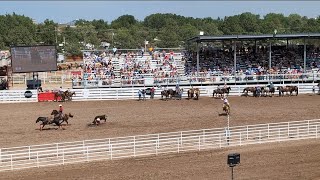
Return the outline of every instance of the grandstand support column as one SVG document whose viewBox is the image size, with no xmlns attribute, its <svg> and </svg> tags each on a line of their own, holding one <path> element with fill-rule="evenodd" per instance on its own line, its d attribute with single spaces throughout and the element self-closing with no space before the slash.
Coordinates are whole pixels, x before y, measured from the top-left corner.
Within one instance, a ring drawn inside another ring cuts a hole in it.
<svg viewBox="0 0 320 180">
<path fill-rule="evenodd" d="M 257 40 L 255 40 L 255 53 L 257 53 Z"/>
<path fill-rule="evenodd" d="M 306 73 L 306 39 L 304 39 L 304 58 L 303 56 L 304 60 L 304 71 L 302 72 Z"/>
<path fill-rule="evenodd" d="M 236 46 L 236 41 L 234 41 L 234 74 L 236 77 L 236 62 L 237 60 L 236 49 L 237 51 Z"/>
<path fill-rule="evenodd" d="M 200 54 L 199 56 L 200 50 L 200 46 L 198 41 L 197 43 L 197 79 L 199 76 L 199 69 L 200 71 L 199 66 L 199 62 Z"/>
<path fill-rule="evenodd" d="M 269 70 L 271 70 L 271 66 L 272 54 L 272 43 L 270 39 L 269 48 Z"/>
</svg>

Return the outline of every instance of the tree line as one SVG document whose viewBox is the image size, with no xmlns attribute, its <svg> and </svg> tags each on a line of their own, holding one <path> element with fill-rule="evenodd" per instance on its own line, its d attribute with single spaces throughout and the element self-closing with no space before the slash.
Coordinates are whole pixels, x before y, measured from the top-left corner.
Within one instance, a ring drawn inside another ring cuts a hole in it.
<svg viewBox="0 0 320 180">
<path fill-rule="evenodd" d="M 258 15 L 248 12 L 242 14 L 214 19 L 210 17 L 204 18 L 196 18 L 167 13 L 168 14 L 152 14 L 146 17 L 141 21 L 137 20 L 133 15 L 125 15 L 121 16 L 109 23 L 103 19 L 90 21 L 82 19 L 75 21 L 75 27 L 71 26 L 62 26 L 52 20 L 47 19 L 39 24 L 35 24 L 30 17 L 14 13 L 12 14 L 0 15 L 0 49 L 8 49 L 12 46 L 23 45 L 36 45 L 40 44 L 53 45 L 57 45 L 59 51 L 74 55 L 80 54 L 82 49 L 85 49 L 85 44 L 92 44 L 97 48 L 101 48 L 101 42 L 106 42 L 110 43 L 110 48 L 115 47 L 123 49 L 135 49 L 144 47 L 145 40 L 149 42 L 149 46 L 162 48 L 185 47 L 187 39 L 199 35 L 200 30 L 206 35 L 259 34 L 271 34 L 276 29 L 278 33 L 311 33 L 320 32 L 320 16 L 317 18 L 310 18 L 297 14 L 293 14 L 286 16 L 282 14 L 270 13 L 262 17 Z M 63 46 L 59 47 L 58 45 L 64 42 Z"/>
</svg>

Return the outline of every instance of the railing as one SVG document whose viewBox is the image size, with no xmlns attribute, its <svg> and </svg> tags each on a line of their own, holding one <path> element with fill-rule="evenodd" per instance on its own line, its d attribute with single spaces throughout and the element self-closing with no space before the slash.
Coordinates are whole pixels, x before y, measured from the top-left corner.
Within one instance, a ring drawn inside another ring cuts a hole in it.
<svg viewBox="0 0 320 180">
<path fill-rule="evenodd" d="M 320 73 L 307 73 L 303 74 L 281 74 L 259 75 L 243 75 L 229 76 L 219 75 L 205 74 L 201 74 L 201 76 L 183 76 L 168 78 L 156 78 L 158 77 L 151 78 L 147 78 L 133 79 L 135 78 L 127 79 L 119 79 L 117 84 L 113 83 L 117 80 L 112 81 L 108 79 L 106 80 L 86 80 L 80 81 L 74 80 L 72 84 L 73 84 L 73 88 L 108 87 L 123 87 L 142 86 L 159 85 L 166 86 L 179 84 L 182 85 L 208 85 L 216 83 L 217 84 L 225 84 L 223 83 L 232 84 L 236 84 L 259 83 L 268 83 L 270 82 L 286 84 L 284 83 L 298 82 L 302 83 L 309 82 L 316 82 L 320 80 Z"/>
<path fill-rule="evenodd" d="M 207 129 L 166 133 L 144 135 L 125 137 L 105 139 L 88 140 L 82 141 L 29 146 L 8 148 L 4 148 L 0 149 L 0 171 L 37 167 L 56 165 L 107 159 L 114 159 L 143 156 L 156 155 L 170 153 L 178 153 L 186 151 L 196 151 L 234 146 L 240 146 L 244 145 L 265 143 L 314 138 L 318 138 L 320 125 L 320 119 L 310 120 L 286 122 L 254 125 L 230 127 L 228 132 L 226 128 Z"/>
</svg>

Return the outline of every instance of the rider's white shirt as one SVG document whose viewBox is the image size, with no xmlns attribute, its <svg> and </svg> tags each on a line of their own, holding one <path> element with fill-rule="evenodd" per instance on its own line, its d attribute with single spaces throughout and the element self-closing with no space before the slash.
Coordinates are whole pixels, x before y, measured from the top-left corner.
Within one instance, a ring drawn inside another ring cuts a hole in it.
<svg viewBox="0 0 320 180">
<path fill-rule="evenodd" d="M 225 104 L 229 104 L 228 99 L 225 99 L 223 100 Z"/>
</svg>

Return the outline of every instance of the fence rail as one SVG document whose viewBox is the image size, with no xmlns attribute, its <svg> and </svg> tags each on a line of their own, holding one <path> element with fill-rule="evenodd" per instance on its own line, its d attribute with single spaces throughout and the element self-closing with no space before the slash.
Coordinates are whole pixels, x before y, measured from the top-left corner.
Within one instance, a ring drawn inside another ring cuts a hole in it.
<svg viewBox="0 0 320 180">
<path fill-rule="evenodd" d="M 297 121 L 285 122 L 253 125 L 230 127 L 228 131 L 227 128 L 222 128 L 208 129 L 185 131 L 144 135 L 125 137 L 102 139 L 88 140 L 72 142 L 59 143 L 28 146 L 5 148 L 0 149 L 0 171 L 20 169 L 35 167 L 58 165 L 81 162 L 87 162 L 97 160 L 110 159 L 108 160 L 123 158 L 164 154 L 169 153 L 178 153 L 186 151 L 196 151 L 234 146 L 240 146 L 244 145 L 265 143 L 314 138 L 318 138 L 320 125 L 320 119 Z"/>
<path fill-rule="evenodd" d="M 145 87 L 133 87 L 131 88 L 107 88 L 85 89 L 72 89 L 77 94 L 73 98 L 74 101 L 99 100 L 120 100 L 137 99 L 139 98 L 138 93 L 138 89 L 145 89 Z M 32 94 L 33 94 L 31 98 L 26 98 L 24 94 L 26 92 L 23 90 L 5 90 L 0 92 L 0 103 L 17 102 L 38 102 L 38 93 L 36 90 L 32 90 Z M 319 88 L 316 83 L 307 83 L 301 84 L 295 83 L 290 85 L 298 86 L 299 90 L 299 94 L 303 94 L 312 93 L 313 86 L 315 86 L 315 93 L 320 93 Z M 205 97 L 212 97 L 213 90 L 217 88 L 217 86 L 193 86 L 195 88 L 200 88 L 200 98 L 204 96 Z M 231 90 L 229 95 L 234 96 L 239 96 L 243 94 L 243 89 L 246 87 L 258 86 L 258 84 L 254 85 L 231 85 Z M 155 87 L 155 93 L 154 98 L 158 99 L 161 98 L 161 93 L 162 89 Z M 179 86 L 185 90 L 182 94 L 183 99 L 184 98 L 188 97 L 186 92 L 191 86 Z M 175 89 L 175 86 L 168 86 L 167 89 Z M 266 86 L 261 84 L 260 84 L 260 86 Z M 145 97 L 149 99 L 149 96 Z M 283 86 L 281 85 L 275 85 L 278 86 Z"/>
</svg>

